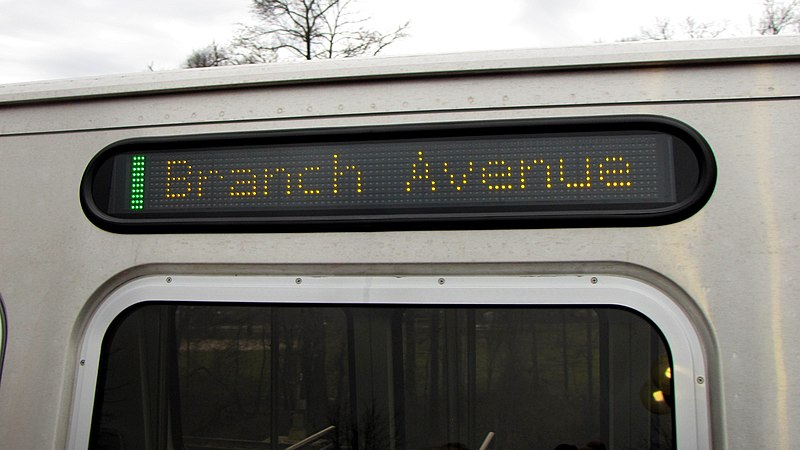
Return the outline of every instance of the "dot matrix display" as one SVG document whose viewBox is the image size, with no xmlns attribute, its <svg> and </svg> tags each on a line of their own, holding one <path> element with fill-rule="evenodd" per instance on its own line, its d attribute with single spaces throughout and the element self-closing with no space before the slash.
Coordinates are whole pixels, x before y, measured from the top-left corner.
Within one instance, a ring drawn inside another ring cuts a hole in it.
<svg viewBox="0 0 800 450">
<path fill-rule="evenodd" d="M 573 205 L 661 204 L 675 201 L 671 137 L 658 134 L 613 136 L 546 137 L 525 135 L 417 140 L 369 141 L 251 146 L 189 151 L 144 151 L 117 156 L 130 160 L 124 176 L 130 188 L 129 213 L 197 213 L 243 211 L 268 215 L 296 211 L 300 214 L 311 214 L 315 211 L 388 211 L 448 208 L 483 208 L 487 211 L 509 207 L 534 210 Z M 112 209 L 112 213 L 126 212 Z"/>
</svg>

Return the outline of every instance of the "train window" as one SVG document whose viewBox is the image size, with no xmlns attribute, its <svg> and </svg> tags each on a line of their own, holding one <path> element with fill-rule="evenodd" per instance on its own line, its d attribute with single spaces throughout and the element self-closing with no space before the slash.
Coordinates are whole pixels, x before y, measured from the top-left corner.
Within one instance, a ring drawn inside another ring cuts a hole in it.
<svg viewBox="0 0 800 450">
<path fill-rule="evenodd" d="M 572 304 L 520 303 L 501 297 L 480 303 L 442 301 L 432 304 L 427 292 L 406 291 L 405 302 L 389 301 L 401 292 L 390 289 L 385 304 L 354 304 L 329 295 L 332 289 L 311 290 L 304 303 L 293 294 L 274 302 L 247 298 L 234 302 L 182 299 L 175 301 L 136 302 L 117 312 L 95 336 L 94 397 L 84 423 L 89 449 L 318 449 L 552 449 L 562 444 L 611 448 L 672 449 L 698 438 L 697 432 L 678 437 L 678 425 L 696 417 L 695 387 L 679 377 L 693 358 L 682 343 L 674 344 L 651 319 L 623 304 L 599 304 L 598 300 L 573 298 Z"/>
</svg>

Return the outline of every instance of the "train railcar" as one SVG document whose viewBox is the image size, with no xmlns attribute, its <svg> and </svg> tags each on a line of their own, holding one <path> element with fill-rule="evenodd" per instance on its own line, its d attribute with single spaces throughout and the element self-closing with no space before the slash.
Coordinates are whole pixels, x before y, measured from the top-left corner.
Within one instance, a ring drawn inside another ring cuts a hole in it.
<svg viewBox="0 0 800 450">
<path fill-rule="evenodd" d="M 794 188 L 800 163 L 800 38 L 773 38 L 599 45 L 587 47 L 240 66 L 0 86 L 0 321 L 2 352 L 0 379 L 0 447 L 12 449 L 222 449 L 473 450 L 790 448 L 800 427 L 800 397 L 794 394 L 792 377 L 800 371 L 797 261 L 800 202 Z"/>
</svg>

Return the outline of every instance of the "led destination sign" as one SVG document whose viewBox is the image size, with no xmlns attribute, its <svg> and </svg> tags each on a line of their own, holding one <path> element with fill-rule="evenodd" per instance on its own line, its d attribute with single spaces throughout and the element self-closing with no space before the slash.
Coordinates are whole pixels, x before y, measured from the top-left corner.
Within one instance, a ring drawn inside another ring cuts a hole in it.
<svg viewBox="0 0 800 450">
<path fill-rule="evenodd" d="M 233 139 L 191 140 L 181 143 L 128 142 L 98 161 L 91 172 L 91 200 L 84 202 L 91 213 L 111 223 L 137 224 L 225 223 L 268 224 L 430 222 L 528 219 L 532 217 L 604 216 L 664 210 L 682 202 L 699 181 L 701 164 L 685 142 L 663 132 L 648 131 L 547 133 L 510 133 L 504 128 L 504 133 L 377 133 L 366 139 L 354 134 L 325 136 Z M 675 168 L 688 169 L 689 183 Z"/>
<path fill-rule="evenodd" d="M 509 203 L 532 205 L 572 204 L 661 203 L 675 201 L 675 192 L 671 169 L 671 153 L 666 136 L 626 136 L 585 139 L 580 138 L 461 140 L 438 142 L 351 143 L 347 144 L 251 148 L 168 153 L 136 153 L 118 156 L 127 192 L 112 205 L 112 214 L 168 211 L 293 210 L 349 208 L 446 207 L 465 205 L 499 206 Z"/>
</svg>

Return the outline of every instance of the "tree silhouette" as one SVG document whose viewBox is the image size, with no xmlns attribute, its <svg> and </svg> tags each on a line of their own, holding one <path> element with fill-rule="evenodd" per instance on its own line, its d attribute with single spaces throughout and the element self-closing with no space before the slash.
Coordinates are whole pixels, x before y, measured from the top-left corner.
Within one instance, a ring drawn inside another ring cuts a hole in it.
<svg viewBox="0 0 800 450">
<path fill-rule="evenodd" d="M 794 25 L 800 24 L 800 0 L 793 0 L 787 3 L 779 2 L 775 0 L 766 0 L 762 3 L 764 8 L 757 29 L 758 33 L 762 35 L 777 35 Z"/>
<path fill-rule="evenodd" d="M 386 33 L 365 26 L 371 18 L 351 12 L 354 5 L 353 0 L 252 0 L 252 12 L 258 21 L 256 25 L 242 26 L 228 47 L 220 47 L 214 43 L 200 50 L 195 50 L 184 63 L 184 67 L 203 67 L 238 64 L 265 63 L 283 59 L 319 59 L 376 55 L 389 45 L 406 36 L 409 21 Z"/>
</svg>

